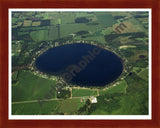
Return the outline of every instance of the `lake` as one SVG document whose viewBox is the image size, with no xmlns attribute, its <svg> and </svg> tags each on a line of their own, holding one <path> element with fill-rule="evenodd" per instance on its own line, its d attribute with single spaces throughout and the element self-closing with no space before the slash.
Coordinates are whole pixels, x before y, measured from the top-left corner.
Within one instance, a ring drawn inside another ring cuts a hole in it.
<svg viewBox="0 0 160 128">
<path fill-rule="evenodd" d="M 123 70 L 123 64 L 121 58 L 120 58 L 114 53 L 107 50 L 101 48 L 97 46 L 83 43 L 75 43 L 73 44 L 68 44 L 61 46 L 55 47 L 48 50 L 42 54 L 36 59 L 35 64 L 36 68 L 42 72 L 49 74 L 61 76 L 67 83 L 71 84 L 75 84 L 81 86 L 103 86 L 112 82 L 118 78 L 122 72 Z"/>
</svg>

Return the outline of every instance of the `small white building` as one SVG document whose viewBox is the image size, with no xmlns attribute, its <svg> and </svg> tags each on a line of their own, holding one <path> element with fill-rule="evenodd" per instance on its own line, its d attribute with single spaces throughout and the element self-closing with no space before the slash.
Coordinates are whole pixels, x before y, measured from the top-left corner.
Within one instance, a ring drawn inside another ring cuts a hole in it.
<svg viewBox="0 0 160 128">
<path fill-rule="evenodd" d="M 92 97 L 89 98 L 90 102 L 93 103 L 97 103 L 97 98 L 92 96 Z"/>
</svg>

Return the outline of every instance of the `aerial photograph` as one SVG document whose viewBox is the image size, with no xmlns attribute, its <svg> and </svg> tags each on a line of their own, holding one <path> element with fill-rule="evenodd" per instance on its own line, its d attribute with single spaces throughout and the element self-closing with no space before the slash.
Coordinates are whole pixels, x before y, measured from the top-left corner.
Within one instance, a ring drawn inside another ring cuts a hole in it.
<svg viewBox="0 0 160 128">
<path fill-rule="evenodd" d="M 28 11 L 11 11 L 11 18 L 11 87 L 11 115 L 149 115 L 149 11 L 89 11 L 66 11 L 62 10 L 56 11 L 30 11 L 28 8 Z"/>
</svg>

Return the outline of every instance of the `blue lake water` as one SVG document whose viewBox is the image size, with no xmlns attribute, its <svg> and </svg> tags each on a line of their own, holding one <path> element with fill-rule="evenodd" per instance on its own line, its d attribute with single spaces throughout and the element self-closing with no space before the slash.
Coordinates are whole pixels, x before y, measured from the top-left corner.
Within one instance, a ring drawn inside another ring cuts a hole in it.
<svg viewBox="0 0 160 128">
<path fill-rule="evenodd" d="M 123 66 L 122 61 L 117 55 L 112 52 L 93 45 L 81 43 L 76 43 L 74 44 L 69 44 L 52 48 L 48 50 L 39 56 L 36 60 L 35 64 L 36 68 L 42 72 L 55 75 L 60 75 L 67 83 L 76 84 L 80 86 L 103 86 L 111 82 L 112 82 L 119 77 L 123 70 Z"/>
</svg>

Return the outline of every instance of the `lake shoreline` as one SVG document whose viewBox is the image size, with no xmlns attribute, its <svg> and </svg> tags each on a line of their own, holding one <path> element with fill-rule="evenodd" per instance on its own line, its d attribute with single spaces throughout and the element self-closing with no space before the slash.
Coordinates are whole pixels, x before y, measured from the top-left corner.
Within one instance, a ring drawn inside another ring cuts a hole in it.
<svg viewBox="0 0 160 128">
<path fill-rule="evenodd" d="M 42 72 L 41 72 L 37 69 L 35 65 L 35 60 L 42 54 L 48 50 L 52 48 L 61 46 L 71 44 L 79 43 L 83 43 L 92 45 L 102 48 L 104 50 L 106 50 L 113 53 L 121 60 L 122 64 L 123 65 L 121 74 L 113 81 L 103 86 L 81 86 L 78 84 L 73 84 L 73 86 L 83 87 L 98 88 L 106 88 L 106 87 L 114 85 L 117 81 L 117 79 L 119 79 L 123 80 L 125 78 L 121 76 L 123 75 L 125 68 L 125 62 L 122 58 L 121 55 L 120 55 L 114 51 L 110 50 L 112 49 L 107 46 L 100 44 L 96 42 L 90 41 L 72 41 L 74 42 L 63 43 L 63 45 L 59 45 L 56 41 L 55 46 L 50 47 L 44 50 L 45 49 L 41 50 L 42 52 L 37 51 L 41 54 L 37 55 L 37 57 L 33 59 L 32 64 L 34 64 L 33 66 L 30 66 L 30 70 L 31 68 L 33 73 L 34 71 L 34 75 L 35 74 L 44 78 L 50 78 L 50 76 L 51 74 L 46 73 Z M 64 82 L 64 81 L 61 76 L 54 75 L 54 77 L 52 74 L 53 81 L 54 80 L 60 81 Z M 67 84 L 69 84 L 68 82 Z"/>
</svg>

